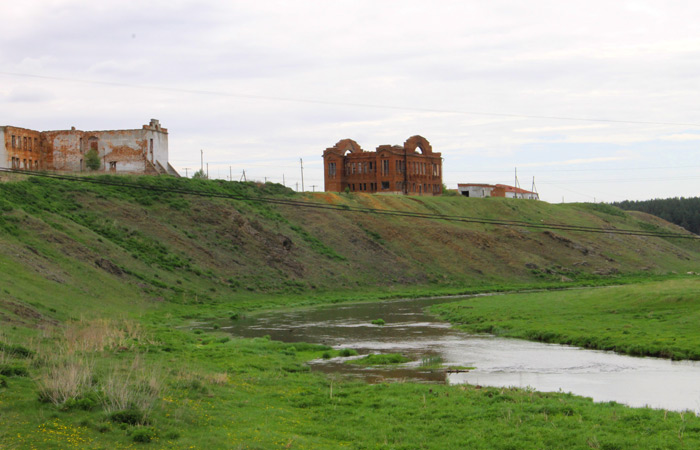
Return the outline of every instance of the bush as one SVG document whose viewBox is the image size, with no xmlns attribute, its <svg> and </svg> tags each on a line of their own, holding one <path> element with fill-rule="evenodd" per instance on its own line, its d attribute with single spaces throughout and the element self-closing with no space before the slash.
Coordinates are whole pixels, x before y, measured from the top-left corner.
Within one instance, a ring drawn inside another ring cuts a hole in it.
<svg viewBox="0 0 700 450">
<path fill-rule="evenodd" d="M 115 423 L 121 424 L 136 425 L 140 425 L 148 423 L 144 412 L 138 409 L 133 408 L 131 409 L 123 410 L 114 412 L 110 416 L 110 420 Z"/>
<path fill-rule="evenodd" d="M 0 364 L 0 375 L 8 377 L 28 377 L 29 375 L 27 368 L 23 366 L 18 365 Z"/>
<path fill-rule="evenodd" d="M 371 321 L 371 323 L 375 325 L 381 326 L 385 325 L 386 322 L 382 319 L 376 319 Z"/>
<path fill-rule="evenodd" d="M 343 357 L 355 356 L 359 354 L 358 353 L 356 350 L 352 349 L 342 349 L 339 354 Z"/>
<path fill-rule="evenodd" d="M 28 358 L 34 356 L 35 352 L 24 347 L 20 345 L 13 345 L 7 344 L 0 342 L 0 351 L 4 352 L 12 356 L 22 358 Z"/>
<path fill-rule="evenodd" d="M 78 409 L 82 410 L 89 411 L 95 408 L 101 404 L 101 400 L 99 395 L 93 391 L 81 397 L 68 399 L 63 404 L 61 409 L 65 411 L 73 409 Z"/>
<path fill-rule="evenodd" d="M 86 167 L 91 170 L 94 171 L 99 169 L 101 165 L 101 161 L 98 153 L 96 149 L 92 149 L 86 154 L 85 161 Z"/>
<path fill-rule="evenodd" d="M 140 427 L 133 431 L 131 437 L 134 442 L 147 443 L 152 441 L 157 435 L 155 429 L 148 427 Z"/>
<path fill-rule="evenodd" d="M 7 378 L 5 376 L 1 375 L 0 376 L 0 388 L 7 388 L 8 386 Z"/>
</svg>

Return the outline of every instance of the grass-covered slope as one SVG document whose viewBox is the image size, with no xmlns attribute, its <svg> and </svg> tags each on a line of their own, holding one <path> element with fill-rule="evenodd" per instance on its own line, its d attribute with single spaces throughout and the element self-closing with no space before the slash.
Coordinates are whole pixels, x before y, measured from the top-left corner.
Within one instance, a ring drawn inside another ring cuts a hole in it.
<svg viewBox="0 0 700 450">
<path fill-rule="evenodd" d="M 367 208 L 541 223 L 554 223 L 603 228 L 679 231 L 676 227 L 652 217 L 629 214 L 605 205 L 577 204 L 556 205 L 523 200 L 380 196 L 374 195 L 296 194 L 279 185 L 146 177 L 101 177 L 96 180 L 135 183 L 145 190 L 36 177 L 21 181 L 0 183 L 0 284 L 2 288 L 0 319 L 29 324 L 64 319 L 74 310 L 87 315 L 93 308 L 136 311 L 146 310 L 163 301 L 181 303 L 233 302 L 263 293 L 309 294 L 329 291 L 406 290 L 409 286 L 435 292 L 480 286 L 542 282 L 562 283 L 585 280 L 592 282 L 614 274 L 683 272 L 696 269 L 700 248 L 697 241 L 519 228 L 298 207 L 259 202 L 260 197 Z M 169 188 L 239 196 L 240 200 L 158 192 L 152 188 Z"/>
</svg>

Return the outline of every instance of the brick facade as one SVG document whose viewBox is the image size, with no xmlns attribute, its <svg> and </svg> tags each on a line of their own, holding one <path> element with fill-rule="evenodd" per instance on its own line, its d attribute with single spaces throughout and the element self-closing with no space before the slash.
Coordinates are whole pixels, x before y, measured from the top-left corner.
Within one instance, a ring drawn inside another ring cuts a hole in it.
<svg viewBox="0 0 700 450">
<path fill-rule="evenodd" d="M 323 152 L 325 191 L 343 192 L 347 189 L 352 192 L 385 193 L 416 195 L 440 195 L 442 191 L 442 159 L 440 153 L 434 153 L 429 142 L 421 136 L 413 136 L 406 141 L 403 146 L 381 145 L 374 152 L 364 151 L 357 142 L 345 138 Z"/>
<path fill-rule="evenodd" d="M 44 170 L 66 172 L 83 172 L 87 170 L 86 159 L 89 152 L 94 150 L 99 158 L 101 167 L 96 172 L 151 174 L 168 174 L 179 176 L 168 162 L 168 130 L 161 127 L 158 120 L 152 119 L 148 125 L 144 125 L 141 129 L 96 131 L 64 130 L 42 132 L 10 126 L 0 127 L 0 166 L 8 168 L 26 170 Z"/>
</svg>

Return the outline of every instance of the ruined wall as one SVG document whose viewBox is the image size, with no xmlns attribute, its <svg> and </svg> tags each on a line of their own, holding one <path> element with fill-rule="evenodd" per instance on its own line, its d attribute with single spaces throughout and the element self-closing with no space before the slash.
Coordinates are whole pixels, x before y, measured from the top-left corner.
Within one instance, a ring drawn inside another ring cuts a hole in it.
<svg viewBox="0 0 700 450">
<path fill-rule="evenodd" d="M 7 127 L 0 127 L 0 168 L 11 168 L 11 166 L 6 148 L 5 129 Z"/>
<path fill-rule="evenodd" d="M 4 129 L 4 145 L 6 155 L 4 161 L 4 167 L 27 170 L 40 170 L 45 168 L 45 164 L 41 144 L 41 137 L 38 131 L 16 127 L 6 126 Z"/>
<path fill-rule="evenodd" d="M 85 147 L 83 135 L 83 131 L 73 130 L 61 130 L 57 131 L 47 131 L 41 133 L 43 147 L 46 155 L 45 159 L 46 167 L 51 170 L 73 172 L 80 172 L 85 170 L 84 159 Z"/>
<path fill-rule="evenodd" d="M 97 139 L 98 153 L 101 159 L 102 164 L 100 170 L 109 172 L 134 173 L 145 173 L 146 169 L 146 158 L 148 147 L 148 142 L 142 130 L 117 130 L 113 131 L 98 131 L 90 132 L 90 137 L 87 139 Z"/>
<path fill-rule="evenodd" d="M 153 128 L 143 129 L 143 137 L 147 144 L 147 159 L 153 164 L 160 163 L 165 168 L 167 168 L 169 158 L 168 151 L 168 137 L 167 130 L 163 129 L 158 126 L 157 130 Z"/>
</svg>

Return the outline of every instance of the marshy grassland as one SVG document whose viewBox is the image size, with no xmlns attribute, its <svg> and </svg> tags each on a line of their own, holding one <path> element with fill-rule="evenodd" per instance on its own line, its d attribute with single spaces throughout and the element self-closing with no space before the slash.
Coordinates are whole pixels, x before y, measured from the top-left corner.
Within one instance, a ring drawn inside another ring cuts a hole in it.
<svg viewBox="0 0 700 450">
<path fill-rule="evenodd" d="M 296 194 L 280 186 L 162 178 L 100 177 L 96 178 L 144 185 L 142 189 L 36 178 L 0 183 L 0 449 L 465 449 L 679 449 L 700 447 L 700 420 L 692 413 L 633 408 L 613 403 L 600 404 L 565 393 L 542 393 L 518 389 L 407 383 L 366 384 L 352 379 L 311 372 L 306 362 L 315 358 L 352 356 L 352 352 L 310 344 L 287 344 L 266 339 L 233 339 L 218 327 L 225 322 L 266 309 L 418 296 L 581 286 L 616 286 L 503 295 L 464 300 L 434 309 L 436 313 L 469 330 L 673 358 L 697 358 L 699 283 L 694 275 L 681 275 L 698 269 L 700 247 L 693 241 L 603 234 L 592 236 L 563 231 L 554 233 L 485 225 L 312 210 L 257 202 L 262 196 L 367 207 L 624 228 L 677 230 L 654 217 L 626 213 L 603 205 L 550 205 L 539 202 L 454 198 L 401 198 L 358 195 Z M 149 191 L 149 186 L 199 190 L 236 199 Z M 203 322 L 213 324 L 206 332 L 195 326 Z"/>
</svg>

